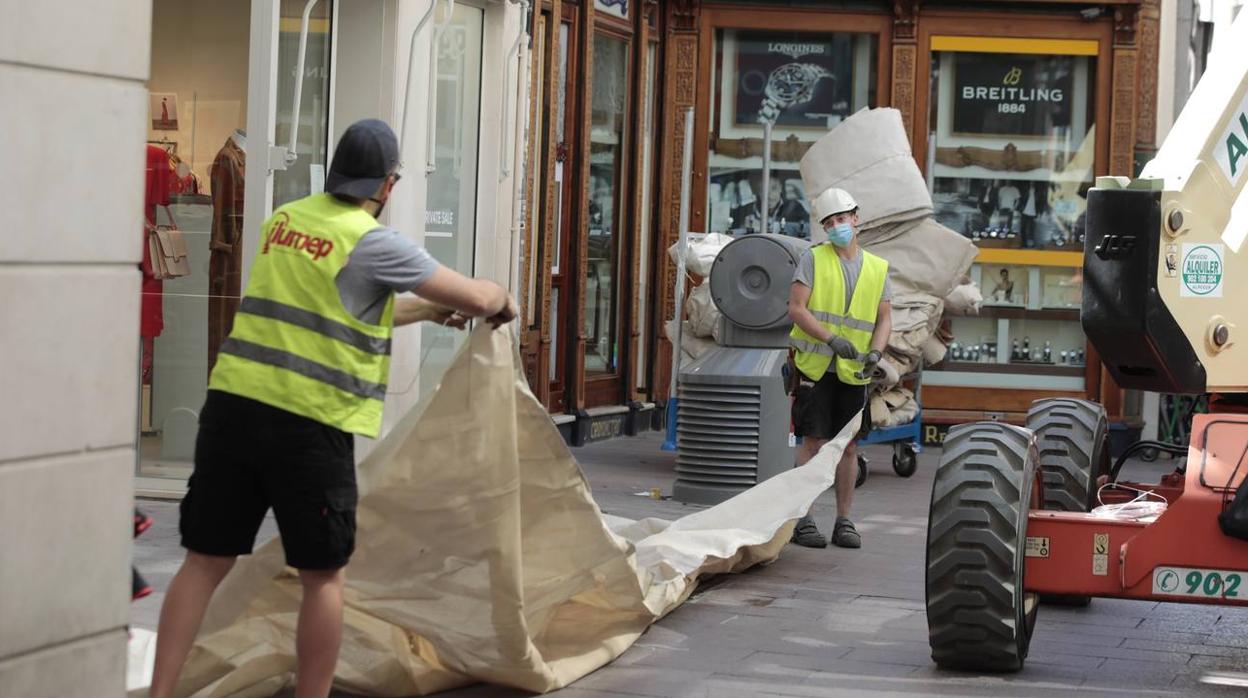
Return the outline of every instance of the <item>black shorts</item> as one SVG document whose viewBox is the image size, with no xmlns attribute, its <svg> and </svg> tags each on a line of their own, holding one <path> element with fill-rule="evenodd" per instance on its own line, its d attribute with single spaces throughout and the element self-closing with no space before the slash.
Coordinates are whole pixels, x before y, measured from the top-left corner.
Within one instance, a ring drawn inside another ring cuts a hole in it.
<svg viewBox="0 0 1248 698">
<path fill-rule="evenodd" d="M 800 383 L 795 389 L 792 410 L 792 417 L 795 435 L 819 439 L 831 439 L 836 437 L 844 427 L 866 404 L 866 386 L 845 384 L 838 379 L 834 368 L 830 368 L 817 383 L 799 373 Z M 861 427 L 855 438 L 863 438 L 870 430 L 870 417 L 864 413 Z"/>
<path fill-rule="evenodd" d="M 210 390 L 201 414 L 195 453 L 195 464 L 181 508 L 180 529 L 183 547 L 205 555 L 232 556 L 251 553 L 260 526 L 269 508 L 273 507 L 288 565 L 303 570 L 334 570 L 346 565 L 354 549 L 357 496 L 353 435 L 321 423 L 241 396 Z"/>
</svg>

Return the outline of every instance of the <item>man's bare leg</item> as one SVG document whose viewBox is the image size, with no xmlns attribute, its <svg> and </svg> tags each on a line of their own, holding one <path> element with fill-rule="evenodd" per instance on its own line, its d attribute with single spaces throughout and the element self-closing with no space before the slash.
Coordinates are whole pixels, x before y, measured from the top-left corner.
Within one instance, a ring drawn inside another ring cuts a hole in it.
<svg viewBox="0 0 1248 698">
<path fill-rule="evenodd" d="M 792 541 L 805 547 L 824 548 L 827 544 L 827 539 L 818 529 L 808 509 L 807 514 L 798 520 L 793 534 Z M 801 466 L 809 462 L 829 440 L 809 437 L 803 437 L 795 453 L 795 466 Z"/>
<path fill-rule="evenodd" d="M 331 689 L 340 647 L 342 633 L 344 569 L 326 571 L 316 570 L 303 570 L 299 572 L 303 590 L 297 630 L 296 648 L 298 663 L 295 698 L 327 698 Z"/>
<path fill-rule="evenodd" d="M 150 698 L 168 698 L 172 695 L 183 665 L 199 630 L 207 606 L 216 588 L 235 563 L 236 558 L 232 556 L 212 556 L 188 551 L 186 558 L 171 583 L 162 607 L 159 621 L 153 679 L 149 694 Z"/>
<path fill-rule="evenodd" d="M 846 448 L 837 467 L 837 476 L 835 486 L 837 506 L 837 518 L 833 530 L 832 543 L 840 547 L 855 548 L 861 547 L 861 538 L 849 518 L 855 489 L 858 466 L 856 444 L 851 442 Z"/>
</svg>

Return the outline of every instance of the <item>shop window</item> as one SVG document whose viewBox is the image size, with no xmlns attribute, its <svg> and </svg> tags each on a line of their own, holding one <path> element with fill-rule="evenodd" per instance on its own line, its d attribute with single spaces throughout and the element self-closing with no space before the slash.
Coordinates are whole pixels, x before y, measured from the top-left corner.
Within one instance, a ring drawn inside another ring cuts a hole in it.
<svg viewBox="0 0 1248 698">
<path fill-rule="evenodd" d="M 426 207 L 425 247 L 442 264 L 468 276 L 473 276 L 476 238 L 477 174 L 480 119 L 483 10 L 457 3 L 451 22 L 441 34 L 437 50 L 437 93 L 434 150 L 436 170 L 428 176 Z M 422 329 L 421 390 L 435 389 L 458 349 L 467 339 L 466 333 L 427 324 Z"/>
<path fill-rule="evenodd" d="M 710 132 L 709 179 L 707 190 L 708 231 L 735 234 L 772 232 L 810 239 L 809 200 L 800 176 L 799 161 L 811 144 L 859 108 L 876 106 L 878 36 L 867 33 L 774 31 L 721 29 L 716 31 Z M 763 122 L 772 122 L 771 178 L 765 206 L 763 202 Z"/>
<path fill-rule="evenodd" d="M 249 62 L 255 34 L 248 0 L 155 0 L 152 4 L 152 46 L 144 212 L 148 225 L 175 227 L 186 247 L 187 273 L 158 281 L 145 226 L 142 296 L 139 448 L 137 473 L 140 477 L 182 479 L 190 475 L 200 412 L 219 347 L 231 330 L 241 295 L 244 257 L 254 252 L 255 234 L 243 230 L 246 178 L 264 178 L 264 172 L 248 172 L 247 159 L 259 142 L 248 137 Z M 309 23 L 295 164 L 274 176 L 275 206 L 320 190 L 327 158 L 332 0 L 315 5 Z M 289 143 L 303 1 L 282 0 L 276 38 L 278 44 L 276 138 L 283 146 Z M 155 490 L 169 486 L 148 480 Z"/>
<path fill-rule="evenodd" d="M 984 247 L 1027 248 L 1082 250 L 1087 190 L 1092 186 L 1096 148 L 1095 122 L 1095 62 L 1091 56 L 961 51 L 933 51 L 931 82 L 931 111 L 928 170 L 937 220 Z M 1044 41 L 1018 40 L 1021 47 L 1043 48 Z M 933 48 L 941 46 L 941 37 L 933 37 Z"/>
<path fill-rule="evenodd" d="M 622 220 L 621 202 L 622 176 L 627 148 L 625 130 L 628 89 L 628 42 L 598 33 L 594 38 L 592 105 L 589 160 L 588 215 L 585 322 L 585 369 L 587 373 L 614 373 L 617 368 L 618 344 L 618 315 L 617 286 L 619 279 L 619 236 Z"/>
</svg>

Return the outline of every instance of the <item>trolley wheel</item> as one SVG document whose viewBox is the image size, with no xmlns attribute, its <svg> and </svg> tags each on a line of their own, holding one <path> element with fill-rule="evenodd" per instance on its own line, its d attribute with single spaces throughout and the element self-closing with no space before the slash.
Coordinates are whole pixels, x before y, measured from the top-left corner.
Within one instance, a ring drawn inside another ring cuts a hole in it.
<svg viewBox="0 0 1248 698">
<path fill-rule="evenodd" d="M 1140 451 L 1139 456 L 1140 459 L 1146 462 L 1153 462 L 1157 460 L 1160 454 L 1160 450 L 1153 448 L 1145 448 Z"/>
<path fill-rule="evenodd" d="M 1097 477 L 1108 471 L 1107 422 L 1105 410 L 1101 405 L 1084 400 L 1064 398 L 1036 400 L 1028 412 L 1027 425 L 1036 435 L 1044 489 L 1044 509 L 1063 511 L 1087 512 L 1097 505 Z M 1042 601 L 1049 604 L 1074 607 L 1088 606 L 1092 598 L 1080 595 L 1043 595 Z"/>
<path fill-rule="evenodd" d="M 913 444 L 903 443 L 898 443 L 894 445 L 894 454 L 892 460 L 893 469 L 897 475 L 904 478 L 908 478 L 914 475 L 917 469 L 917 454 Z"/>
<path fill-rule="evenodd" d="M 929 639 L 933 660 L 943 668 L 977 671 L 1017 671 L 1023 666 L 1034 627 L 1038 597 L 1024 591 L 1025 541 L 1029 510 L 1041 504 L 1042 490 L 1037 476 L 1038 456 L 1033 435 L 1028 430 L 994 421 L 952 427 L 944 443 L 942 458 L 934 480 L 929 517 L 925 584 Z"/>
<path fill-rule="evenodd" d="M 861 487 L 867 481 L 869 472 L 867 459 L 864 454 L 859 453 L 857 457 L 857 464 L 858 466 L 855 481 L 855 488 Z"/>
</svg>

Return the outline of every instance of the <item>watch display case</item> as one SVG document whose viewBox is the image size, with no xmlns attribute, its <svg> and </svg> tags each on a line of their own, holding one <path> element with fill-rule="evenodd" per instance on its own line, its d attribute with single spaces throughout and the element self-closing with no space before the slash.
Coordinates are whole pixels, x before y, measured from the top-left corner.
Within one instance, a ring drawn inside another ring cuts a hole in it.
<svg viewBox="0 0 1248 698">
<path fill-rule="evenodd" d="M 979 284 L 985 298 L 979 316 L 950 318 L 948 325 L 953 337 L 944 361 L 932 367 L 925 377 L 927 384 L 984 388 L 1083 391 L 1087 346 L 1079 321 L 1079 303 L 1082 291 L 1081 269 L 1077 267 L 1053 267 L 1036 264 L 980 263 L 971 268 L 971 279 Z"/>
</svg>

